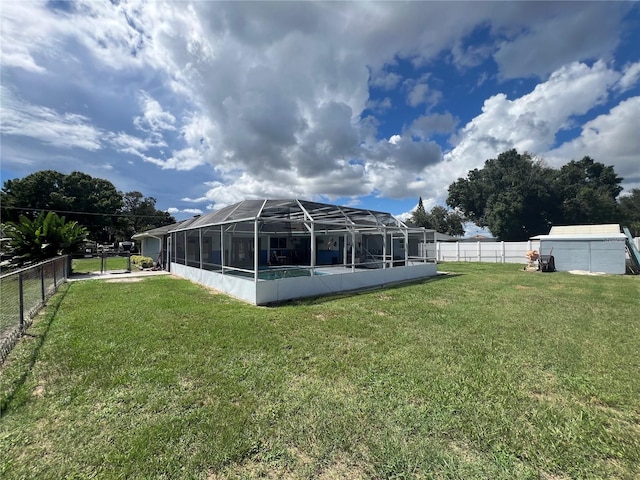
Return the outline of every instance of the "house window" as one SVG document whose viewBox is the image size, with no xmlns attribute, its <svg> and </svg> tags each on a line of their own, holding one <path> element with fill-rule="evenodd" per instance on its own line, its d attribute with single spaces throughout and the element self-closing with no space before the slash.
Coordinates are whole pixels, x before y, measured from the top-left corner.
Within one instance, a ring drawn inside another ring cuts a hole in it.
<svg viewBox="0 0 640 480">
<path fill-rule="evenodd" d="M 270 240 L 270 248 L 273 249 L 286 249 L 287 247 L 287 238 L 285 237 L 271 237 Z"/>
</svg>

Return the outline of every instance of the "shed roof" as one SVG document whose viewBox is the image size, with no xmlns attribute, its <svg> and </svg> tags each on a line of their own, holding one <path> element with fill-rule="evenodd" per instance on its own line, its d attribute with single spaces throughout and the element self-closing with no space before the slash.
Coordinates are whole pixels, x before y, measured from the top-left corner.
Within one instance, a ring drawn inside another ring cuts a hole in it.
<svg viewBox="0 0 640 480">
<path fill-rule="evenodd" d="M 533 240 L 557 240 L 561 241 L 582 240 L 623 240 L 627 237 L 621 232 L 619 224 L 604 224 L 600 225 L 582 225 L 552 226 L 548 235 L 538 235 L 530 238 Z"/>
<path fill-rule="evenodd" d="M 627 238 L 624 234 L 620 233 L 611 233 L 607 234 L 594 233 L 590 234 L 578 234 L 556 235 L 539 235 L 530 238 L 533 240 L 555 240 L 559 241 L 588 240 L 618 240 L 623 241 Z"/>
<path fill-rule="evenodd" d="M 599 225 L 576 225 L 556 226 L 552 226 L 548 235 L 570 235 L 593 234 L 614 234 L 621 233 L 620 224 L 601 224 Z"/>
</svg>

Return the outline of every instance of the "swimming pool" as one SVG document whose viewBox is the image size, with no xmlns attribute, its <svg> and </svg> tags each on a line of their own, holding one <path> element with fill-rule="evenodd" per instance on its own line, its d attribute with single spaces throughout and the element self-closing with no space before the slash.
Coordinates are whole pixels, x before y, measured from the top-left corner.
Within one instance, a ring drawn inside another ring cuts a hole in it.
<svg viewBox="0 0 640 480">
<path fill-rule="evenodd" d="M 286 278 L 305 277 L 311 277 L 311 268 L 288 267 L 290 268 L 281 268 L 260 270 L 257 277 L 261 280 L 277 280 Z M 229 273 L 235 275 L 251 278 L 253 278 L 253 273 L 238 271 L 228 272 Z M 315 273 L 316 276 L 325 275 L 328 273 L 320 272 L 316 270 Z"/>
</svg>

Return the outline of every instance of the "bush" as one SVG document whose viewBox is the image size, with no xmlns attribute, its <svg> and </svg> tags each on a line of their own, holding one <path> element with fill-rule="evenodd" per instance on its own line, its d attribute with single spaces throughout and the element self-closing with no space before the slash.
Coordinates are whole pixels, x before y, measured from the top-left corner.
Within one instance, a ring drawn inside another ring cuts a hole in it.
<svg viewBox="0 0 640 480">
<path fill-rule="evenodd" d="M 142 268 L 150 268 L 154 266 L 152 258 L 143 256 L 141 255 L 131 255 L 131 263 Z"/>
</svg>

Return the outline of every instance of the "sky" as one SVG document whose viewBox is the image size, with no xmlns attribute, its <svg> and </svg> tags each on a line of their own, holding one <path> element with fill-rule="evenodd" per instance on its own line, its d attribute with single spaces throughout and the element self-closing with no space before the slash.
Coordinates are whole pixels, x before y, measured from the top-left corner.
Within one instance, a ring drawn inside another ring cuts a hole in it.
<svg viewBox="0 0 640 480">
<path fill-rule="evenodd" d="M 510 148 L 530 153 L 554 168 L 587 155 L 615 169 L 626 192 L 640 186 L 640 4 L 636 2 L 291 2 L 5 1 L 0 6 L 1 27 L 0 92 L 0 157 L 2 182 L 41 170 L 78 171 L 109 180 L 122 192 L 137 191 L 157 199 L 157 208 L 171 212 L 179 220 L 250 198 L 299 198 L 383 211 L 404 217 L 422 196 L 426 209 L 446 203 L 448 185 Z"/>
</svg>

